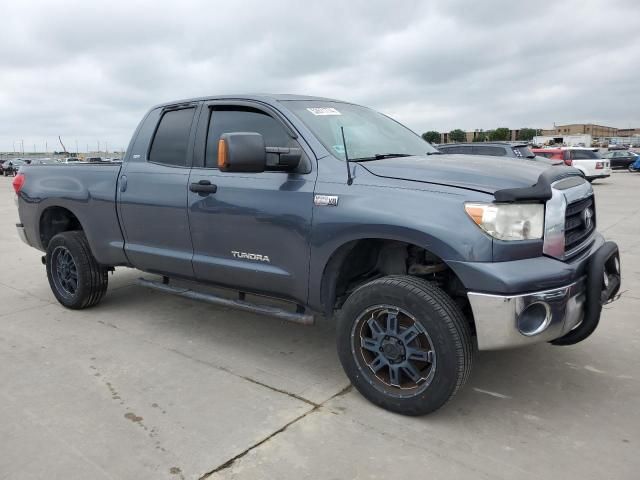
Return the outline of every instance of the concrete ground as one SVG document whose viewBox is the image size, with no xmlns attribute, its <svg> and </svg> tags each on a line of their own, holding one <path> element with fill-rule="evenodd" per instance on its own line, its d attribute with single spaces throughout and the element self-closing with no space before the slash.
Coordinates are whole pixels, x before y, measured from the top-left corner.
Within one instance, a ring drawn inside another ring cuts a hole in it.
<svg viewBox="0 0 640 480">
<path fill-rule="evenodd" d="M 0 479 L 251 479 L 450 478 L 461 479 L 496 478 L 637 479 L 640 468 L 640 316 L 640 174 L 616 173 L 608 180 L 595 182 L 600 230 L 622 247 L 623 299 L 605 309 L 600 327 L 591 338 L 574 347 L 556 347 L 546 344 L 510 351 L 478 353 L 470 381 L 453 402 L 431 416 L 410 419 L 375 408 L 350 387 L 335 355 L 333 326 L 302 327 L 267 318 L 185 300 L 132 285 L 140 272 L 123 269 L 110 278 L 109 293 L 97 308 L 79 312 L 62 309 L 51 295 L 39 253 L 20 242 L 14 230 L 16 212 L 9 178 L 0 178 Z"/>
</svg>

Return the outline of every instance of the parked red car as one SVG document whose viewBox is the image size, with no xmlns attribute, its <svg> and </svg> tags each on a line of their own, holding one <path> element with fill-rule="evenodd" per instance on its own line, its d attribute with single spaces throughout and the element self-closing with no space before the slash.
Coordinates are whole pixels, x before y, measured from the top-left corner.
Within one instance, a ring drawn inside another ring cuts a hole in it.
<svg viewBox="0 0 640 480">
<path fill-rule="evenodd" d="M 569 158 L 568 151 L 564 150 L 560 148 L 548 148 L 542 149 L 536 148 L 532 148 L 531 151 L 537 156 L 545 157 L 545 158 L 564 161 L 566 165 L 571 166 L 571 162 Z"/>
</svg>

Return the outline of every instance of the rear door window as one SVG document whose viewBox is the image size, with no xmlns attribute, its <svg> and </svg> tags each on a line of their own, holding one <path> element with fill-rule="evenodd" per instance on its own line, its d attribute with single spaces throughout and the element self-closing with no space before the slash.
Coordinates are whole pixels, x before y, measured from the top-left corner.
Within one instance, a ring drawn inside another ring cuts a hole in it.
<svg viewBox="0 0 640 480">
<path fill-rule="evenodd" d="M 171 110 L 164 112 L 154 136 L 149 155 L 149 161 L 151 162 L 175 166 L 187 166 L 187 154 L 192 121 L 194 116 L 195 107 L 175 110 Z"/>
</svg>

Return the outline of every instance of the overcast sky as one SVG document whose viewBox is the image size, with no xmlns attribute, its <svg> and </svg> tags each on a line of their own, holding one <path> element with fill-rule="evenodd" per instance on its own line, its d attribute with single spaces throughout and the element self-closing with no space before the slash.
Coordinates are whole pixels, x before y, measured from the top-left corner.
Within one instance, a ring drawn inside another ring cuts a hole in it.
<svg viewBox="0 0 640 480">
<path fill-rule="evenodd" d="M 327 96 L 366 104 L 394 117 L 420 133 L 431 129 L 440 130 L 509 127 L 551 127 L 553 123 L 590 122 L 620 127 L 640 126 L 640 1 L 590 0 L 564 1 L 400 1 L 345 0 L 333 1 L 177 1 L 171 6 L 161 1 L 2 1 L 0 35 L 0 151 L 10 151 L 24 139 L 25 151 L 56 147 L 59 134 L 70 150 L 96 149 L 98 140 L 112 149 L 124 148 L 143 113 L 154 104 L 175 99 L 224 93 L 273 92 Z"/>
</svg>

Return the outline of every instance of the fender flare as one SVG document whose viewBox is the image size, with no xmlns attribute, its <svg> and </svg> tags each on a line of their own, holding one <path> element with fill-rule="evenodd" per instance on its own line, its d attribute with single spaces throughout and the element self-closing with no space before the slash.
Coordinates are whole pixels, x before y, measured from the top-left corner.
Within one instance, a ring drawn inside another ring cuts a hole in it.
<svg viewBox="0 0 640 480">
<path fill-rule="evenodd" d="M 312 309 L 322 312 L 327 316 L 331 314 L 333 307 L 332 299 L 335 295 L 335 291 L 340 268 L 349 254 L 359 241 L 366 240 L 395 241 L 418 246 L 438 257 L 446 264 L 448 260 L 456 258 L 454 251 L 448 244 L 425 233 L 407 228 L 406 231 L 389 234 L 374 234 L 365 230 L 354 234 L 348 237 L 341 237 L 340 242 L 331 242 L 331 246 L 325 244 L 324 249 L 331 252 L 327 255 L 324 255 L 315 259 L 312 258 L 309 283 L 310 285 L 308 303 Z"/>
</svg>

